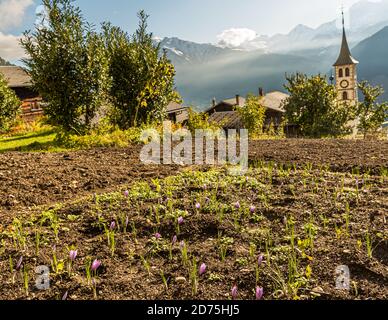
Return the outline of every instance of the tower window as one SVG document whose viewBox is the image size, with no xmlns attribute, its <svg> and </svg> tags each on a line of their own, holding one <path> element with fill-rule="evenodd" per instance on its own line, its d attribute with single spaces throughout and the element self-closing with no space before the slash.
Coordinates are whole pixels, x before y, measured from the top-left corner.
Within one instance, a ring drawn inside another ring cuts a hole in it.
<svg viewBox="0 0 388 320">
<path fill-rule="evenodd" d="M 348 77 L 350 76 L 350 70 L 351 69 L 347 68 L 345 70 L 345 76 Z"/>
<path fill-rule="evenodd" d="M 348 93 L 347 92 L 343 92 L 343 100 L 348 100 Z"/>
<path fill-rule="evenodd" d="M 339 69 L 339 77 L 342 78 L 343 76 L 343 69 L 341 69 L 343 68 Z"/>
</svg>

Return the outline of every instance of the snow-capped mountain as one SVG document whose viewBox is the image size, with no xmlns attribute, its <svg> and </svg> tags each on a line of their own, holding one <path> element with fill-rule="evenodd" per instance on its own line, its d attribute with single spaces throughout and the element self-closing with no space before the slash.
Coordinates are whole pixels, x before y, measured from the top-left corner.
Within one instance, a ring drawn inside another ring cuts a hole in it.
<svg viewBox="0 0 388 320">
<path fill-rule="evenodd" d="M 203 63 L 231 53 L 233 51 L 226 48 L 222 48 L 215 45 L 209 44 L 201 44 L 193 42 L 182 40 L 178 38 L 175 37 L 171 38 L 165 38 L 159 41 L 161 49 L 166 51 L 168 56 L 174 64 L 194 64 Z"/>
</svg>

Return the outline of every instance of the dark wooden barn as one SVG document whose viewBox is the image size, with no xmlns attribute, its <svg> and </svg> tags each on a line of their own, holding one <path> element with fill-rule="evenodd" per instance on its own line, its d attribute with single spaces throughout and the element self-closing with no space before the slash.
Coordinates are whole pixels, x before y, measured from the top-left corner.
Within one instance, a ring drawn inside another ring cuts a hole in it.
<svg viewBox="0 0 388 320">
<path fill-rule="evenodd" d="M 242 107 L 246 104 L 246 100 L 238 95 L 236 97 L 231 99 L 223 100 L 218 103 L 214 99 L 211 107 L 205 112 L 210 116 L 208 120 L 221 123 L 224 129 L 243 129 L 243 123 L 239 114 L 235 111 L 237 106 Z M 285 112 L 282 106 L 283 101 L 289 96 L 287 94 L 277 91 L 264 94 L 262 89 L 260 89 L 259 97 L 266 110 L 265 128 L 268 128 L 272 123 L 276 129 L 282 122 Z"/>
<path fill-rule="evenodd" d="M 0 66 L 0 72 L 4 77 L 7 82 L 9 87 L 14 91 L 22 103 L 21 108 L 21 115 L 22 119 L 28 122 L 34 121 L 43 115 L 42 104 L 42 99 L 39 94 L 32 89 L 31 84 L 31 79 L 27 72 L 23 68 L 15 66 Z"/>
</svg>

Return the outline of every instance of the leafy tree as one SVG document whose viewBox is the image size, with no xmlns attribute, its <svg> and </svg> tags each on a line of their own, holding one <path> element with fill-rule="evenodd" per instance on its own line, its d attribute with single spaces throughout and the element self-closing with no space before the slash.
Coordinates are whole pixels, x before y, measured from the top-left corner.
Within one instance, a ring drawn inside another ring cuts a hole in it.
<svg viewBox="0 0 388 320">
<path fill-rule="evenodd" d="M 265 120 L 266 112 L 266 108 L 261 104 L 261 99 L 253 95 L 248 95 L 246 101 L 245 106 L 235 108 L 241 117 L 245 128 L 249 130 L 250 135 L 253 137 L 258 136 L 262 134 Z"/>
<path fill-rule="evenodd" d="M 7 82 L 0 72 L 0 131 L 4 131 L 8 130 L 14 121 L 15 121 L 16 117 L 20 110 L 21 103 L 14 92 L 14 91 L 9 88 Z"/>
<path fill-rule="evenodd" d="M 152 41 L 152 34 L 147 32 L 147 21 L 148 17 L 143 10 L 138 15 L 140 21 L 139 26 L 134 35 L 131 36 L 117 27 L 113 27 L 106 22 L 103 26 L 105 43 L 109 58 L 109 74 L 112 80 L 109 94 L 113 107 L 112 117 L 113 123 L 123 129 L 149 122 L 163 120 L 166 116 L 166 108 L 169 102 L 174 101 L 179 101 L 179 97 L 174 88 L 174 80 L 175 72 L 174 67 L 167 58 L 164 52 L 160 57 L 160 46 Z"/>
<path fill-rule="evenodd" d="M 103 98 L 106 87 L 109 82 L 107 76 L 107 63 L 102 39 L 83 18 L 80 9 L 74 6 L 72 0 L 43 0 L 44 12 L 41 16 L 42 21 L 36 28 L 34 32 L 27 31 L 21 42 L 28 56 L 24 61 L 29 70 L 34 87 L 42 94 L 47 103 L 45 112 L 50 123 L 60 127 L 67 132 L 84 133 L 90 129 L 92 121 Z"/>
<path fill-rule="evenodd" d="M 380 103 L 377 102 L 378 98 L 384 93 L 383 87 L 375 86 L 370 85 L 367 81 L 362 81 L 358 86 L 364 97 L 364 101 L 358 104 L 357 114 L 359 121 L 358 129 L 364 134 L 364 139 L 369 134 L 375 134 L 387 118 L 388 114 L 388 102 Z"/>
<path fill-rule="evenodd" d="M 284 87 L 289 91 L 290 95 L 285 101 L 284 106 L 286 113 L 287 122 L 298 126 L 302 134 L 310 137 L 337 136 L 351 132 L 349 122 L 354 119 L 354 107 L 348 104 L 338 102 L 338 93 L 336 89 L 333 85 L 328 84 L 326 77 L 321 75 L 317 75 L 309 77 L 303 74 L 294 74 L 296 75 L 286 76 L 287 83 Z"/>
</svg>

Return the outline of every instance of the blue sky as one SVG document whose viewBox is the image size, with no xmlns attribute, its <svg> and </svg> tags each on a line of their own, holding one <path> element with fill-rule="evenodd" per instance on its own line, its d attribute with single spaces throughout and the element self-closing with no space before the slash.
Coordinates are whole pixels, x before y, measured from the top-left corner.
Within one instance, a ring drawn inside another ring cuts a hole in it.
<svg viewBox="0 0 388 320">
<path fill-rule="evenodd" d="M 298 24 L 305 24 L 312 27 L 316 27 L 322 23 L 338 18 L 342 2 L 347 8 L 359 0 L 202 0 L 76 0 L 75 2 L 82 10 L 87 19 L 97 25 L 104 21 L 110 21 L 114 24 L 121 26 L 125 31 L 133 32 L 137 24 L 136 13 L 141 9 L 145 9 L 150 16 L 150 28 L 157 37 L 175 36 L 186 40 L 215 43 L 218 36 L 225 30 L 233 28 L 245 28 L 254 31 L 258 34 L 264 34 L 287 33 Z M 40 0 L 0 0 L 0 56 L 7 58 L 21 53 L 16 47 L 17 38 L 24 30 L 32 28 L 35 20 L 35 11 L 40 4 Z"/>
<path fill-rule="evenodd" d="M 217 34 L 228 28 L 241 27 L 252 29 L 261 34 L 287 33 L 297 24 L 302 23 L 313 27 L 338 17 L 342 3 L 348 6 L 358 1 L 356 0 L 251 0 L 109 0 L 76 0 L 75 3 L 80 6 L 87 18 L 97 24 L 102 21 L 108 20 L 130 31 L 137 27 L 136 12 L 143 8 L 151 15 L 150 26 L 156 35 L 165 36 L 177 36 L 184 39 L 202 42 L 215 42 Z M 14 34 L 17 34 L 33 25 L 35 10 L 41 1 L 34 0 L 32 5 L 28 7 L 22 24 L 7 30 Z M 8 0 L 0 0 L 1 3 Z"/>
<path fill-rule="evenodd" d="M 313 27 L 338 17 L 342 2 L 348 6 L 358 1 L 356 0 L 240 0 L 112 0 L 108 1 L 100 0 L 77 0 L 76 3 L 81 7 L 87 18 L 97 23 L 107 19 L 129 31 L 137 27 L 136 12 L 144 8 L 150 16 L 150 27 L 157 36 L 176 36 L 188 40 L 200 42 L 216 42 L 216 35 L 226 29 L 240 27 L 252 29 L 261 34 L 287 33 L 297 24 L 302 23 Z"/>
</svg>

